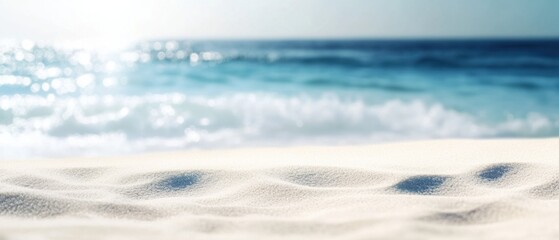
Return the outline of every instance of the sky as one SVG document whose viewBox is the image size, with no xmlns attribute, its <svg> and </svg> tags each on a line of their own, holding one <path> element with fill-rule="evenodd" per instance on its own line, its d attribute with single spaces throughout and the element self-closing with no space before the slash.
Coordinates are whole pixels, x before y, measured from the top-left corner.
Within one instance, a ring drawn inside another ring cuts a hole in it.
<svg viewBox="0 0 559 240">
<path fill-rule="evenodd" d="M 275 39 L 298 38 L 469 38 L 486 37 L 495 38 L 518 37 L 559 37 L 559 1 L 555 0 L 78 0 L 0 0 L 0 39 L 27 39 L 48 41 L 90 39 L 127 39 L 131 40 L 148 39 L 190 38 L 215 39 Z"/>
</svg>

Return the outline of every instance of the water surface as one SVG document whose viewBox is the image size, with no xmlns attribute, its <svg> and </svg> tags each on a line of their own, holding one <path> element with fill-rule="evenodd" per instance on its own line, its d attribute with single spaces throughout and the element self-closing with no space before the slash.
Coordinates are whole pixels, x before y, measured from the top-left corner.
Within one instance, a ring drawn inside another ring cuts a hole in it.
<svg viewBox="0 0 559 240">
<path fill-rule="evenodd" d="M 0 44 L 0 155 L 2 159 L 37 157 L 107 155 L 166 150 L 255 146 L 279 146 L 309 144 L 362 144 L 413 139 L 523 137 L 546 137 L 559 136 L 559 41 L 550 40 L 388 41 L 369 40 L 319 41 L 188 41 L 167 40 L 140 42 L 119 50 L 65 47 L 54 44 L 41 44 L 28 41 Z"/>
</svg>

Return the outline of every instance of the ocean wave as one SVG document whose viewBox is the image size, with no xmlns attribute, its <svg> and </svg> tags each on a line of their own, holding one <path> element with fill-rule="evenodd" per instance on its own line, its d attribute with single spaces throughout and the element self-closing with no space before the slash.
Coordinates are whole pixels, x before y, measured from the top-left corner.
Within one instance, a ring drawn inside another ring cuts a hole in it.
<svg viewBox="0 0 559 240">
<path fill-rule="evenodd" d="M 248 93 L 214 96 L 190 96 L 176 93 L 172 94 L 129 96 L 92 95 L 88 96 L 51 98 L 32 95 L 20 95 L 4 96 L 0 98 L 0 153 L 1 159 L 46 156 L 100 155 L 174 149 L 252 146 L 296 145 L 305 144 L 352 144 L 415 139 L 454 138 L 484 138 L 508 136 L 546 136 L 559 133 L 559 121 L 540 113 L 530 113 L 525 116 L 510 116 L 503 121 L 490 123 L 440 104 L 417 100 L 404 101 L 396 99 L 373 103 L 358 99 L 343 99 L 335 95 L 324 95 L 319 97 Z"/>
<path fill-rule="evenodd" d="M 559 52 L 555 50 L 559 44 L 555 41 L 415 41 L 278 41 L 234 42 L 206 42 L 158 41 L 141 43 L 132 51 L 139 55 L 148 55 L 152 61 L 179 61 L 201 63 L 205 62 L 218 63 L 243 62 L 275 64 L 308 65 L 368 68 L 410 68 L 443 70 L 448 69 L 461 69 L 503 71 L 537 70 L 556 71 L 559 66 Z"/>
<path fill-rule="evenodd" d="M 348 68 L 388 69 L 386 68 L 406 69 L 453 70 L 458 69 L 467 70 L 508 71 L 516 72 L 523 71 L 541 71 L 540 74 L 556 73 L 559 68 L 559 52 L 555 50 L 559 46 L 559 42 L 528 42 L 524 43 L 504 42 L 500 43 L 482 42 L 407 41 L 399 42 L 366 41 L 346 42 L 291 42 L 226 42 L 200 43 L 188 41 L 155 41 L 151 42 L 142 42 L 126 49 L 109 52 L 86 49 L 65 48 L 42 44 L 34 45 L 31 49 L 16 45 L 8 46 L 0 45 L 0 75 L 13 75 L 21 78 L 42 79 L 61 76 L 77 76 L 87 73 L 108 73 L 119 67 L 129 67 L 136 64 L 155 63 L 184 63 L 190 66 L 201 64 L 251 63 L 271 65 L 332 66 Z M 56 66 L 57 71 L 49 71 L 49 66 Z"/>
<path fill-rule="evenodd" d="M 251 63 L 285 65 L 324 66 L 331 66 L 349 68 L 377 68 L 381 69 L 390 68 L 452 70 L 452 69 L 475 70 L 506 71 L 521 71 L 542 70 L 555 72 L 559 66 L 559 56 L 531 55 L 497 55 L 481 52 L 468 52 L 464 50 L 456 52 L 432 52 L 428 51 L 404 52 L 397 49 L 364 51 L 363 50 L 319 52 L 310 49 L 305 52 L 295 51 L 281 51 L 273 49 L 248 52 L 228 51 L 196 51 L 188 52 L 179 50 L 179 54 L 167 51 L 163 52 L 157 51 L 140 52 L 135 54 L 149 56 L 152 62 L 178 62 L 200 64 L 208 63 L 215 64 L 240 63 Z"/>
</svg>

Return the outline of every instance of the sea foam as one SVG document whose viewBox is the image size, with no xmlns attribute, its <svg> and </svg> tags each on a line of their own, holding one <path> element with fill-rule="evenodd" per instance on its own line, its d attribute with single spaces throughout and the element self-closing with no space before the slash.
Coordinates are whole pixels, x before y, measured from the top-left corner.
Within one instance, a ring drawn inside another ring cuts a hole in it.
<svg viewBox="0 0 559 240">
<path fill-rule="evenodd" d="M 129 96 L 95 95 L 52 98 L 26 95 L 4 96 L 0 98 L 2 109 L 0 131 L 0 146 L 2 158 L 14 158 L 44 156 L 104 155 L 109 154 L 192 148 L 199 148 L 326 144 L 350 144 L 417 139 L 448 138 L 482 138 L 506 136 L 543 136 L 559 129 L 559 121 L 538 113 L 531 113 L 521 118 L 510 118 L 496 124 L 484 122 L 471 115 L 453 110 L 439 103 L 430 103 L 419 100 L 406 101 L 397 99 L 384 102 L 372 103 L 362 100 L 349 100 L 326 94 L 319 98 L 304 96 L 283 96 L 267 94 L 235 94 L 212 97 L 204 96 L 192 96 L 176 93 L 163 95 Z"/>
</svg>

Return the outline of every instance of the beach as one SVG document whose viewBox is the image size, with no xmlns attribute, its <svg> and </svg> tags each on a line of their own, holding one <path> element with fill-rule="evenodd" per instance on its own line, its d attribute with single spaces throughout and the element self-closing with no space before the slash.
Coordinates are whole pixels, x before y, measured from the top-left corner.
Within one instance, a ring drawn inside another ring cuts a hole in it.
<svg viewBox="0 0 559 240">
<path fill-rule="evenodd" d="M 557 239 L 559 180 L 559 138 L 558 52 L 559 42 L 550 40 L 491 40 L 475 41 L 435 40 L 282 40 L 260 41 L 196 41 L 174 39 L 138 41 L 125 48 L 108 50 L 28 41 L 0 44 L 0 141 L 0 239 L 376 239 L 532 239 Z"/>
<path fill-rule="evenodd" d="M 0 1 L 0 240 L 405 240 L 430 240 L 559 239 L 559 23 L 559 1 L 543 0 L 483 1 L 314 0 L 166 1 L 146 0 Z"/>
<path fill-rule="evenodd" d="M 437 140 L 349 146 L 220 149 L 216 150 L 195 150 L 106 157 L 1 161 L 0 232 L 2 239 L 299 239 L 471 239 L 473 235 L 478 239 L 555 239 L 559 234 L 555 224 L 559 221 L 557 199 L 559 192 L 559 138 L 544 139 L 482 140 Z"/>
</svg>

